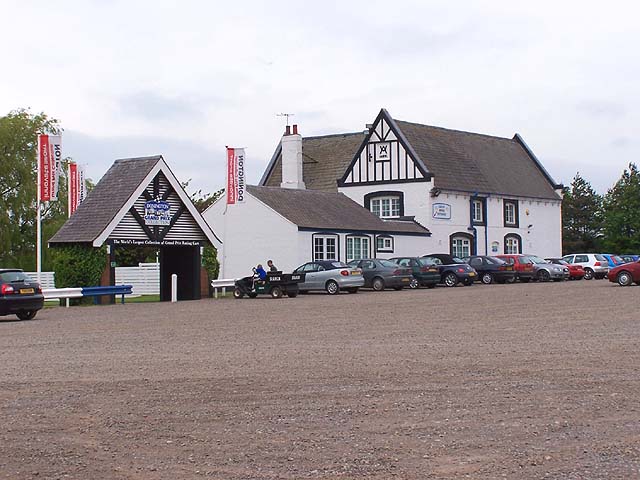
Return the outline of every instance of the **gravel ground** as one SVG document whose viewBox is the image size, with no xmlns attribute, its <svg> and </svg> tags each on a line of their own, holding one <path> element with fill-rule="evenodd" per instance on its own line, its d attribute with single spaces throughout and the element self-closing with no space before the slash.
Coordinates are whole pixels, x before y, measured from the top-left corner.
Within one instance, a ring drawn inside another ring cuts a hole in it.
<svg viewBox="0 0 640 480">
<path fill-rule="evenodd" d="M 559 284 L 497 285 L 414 291 L 303 296 L 293 299 L 222 300 L 46 309 L 30 322 L 0 321 L 0 478 L 145 479 L 277 479 L 326 478 L 621 479 L 640 478 L 639 287 L 621 288 L 604 281 L 584 281 Z"/>
</svg>

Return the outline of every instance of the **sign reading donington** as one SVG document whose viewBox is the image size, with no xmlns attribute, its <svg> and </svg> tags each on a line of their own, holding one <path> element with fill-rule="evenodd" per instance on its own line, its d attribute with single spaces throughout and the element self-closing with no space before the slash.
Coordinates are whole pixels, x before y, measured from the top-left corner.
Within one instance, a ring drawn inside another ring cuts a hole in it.
<svg viewBox="0 0 640 480">
<path fill-rule="evenodd" d="M 245 156 L 244 149 L 232 148 L 227 148 L 227 186 L 226 190 L 227 194 L 227 204 L 245 203 L 245 179 L 244 164 Z"/>
</svg>

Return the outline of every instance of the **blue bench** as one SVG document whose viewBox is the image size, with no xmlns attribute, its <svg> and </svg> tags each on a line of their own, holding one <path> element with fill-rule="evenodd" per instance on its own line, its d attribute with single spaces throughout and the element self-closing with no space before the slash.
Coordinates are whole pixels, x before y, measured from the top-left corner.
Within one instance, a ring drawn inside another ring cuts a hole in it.
<svg viewBox="0 0 640 480">
<path fill-rule="evenodd" d="M 127 294 L 132 294 L 132 285 L 118 285 L 114 286 L 106 286 L 86 287 L 82 287 L 82 296 L 94 296 L 94 304 L 98 304 L 99 297 L 107 295 L 121 295 L 121 303 L 124 304 L 124 296 Z"/>
</svg>

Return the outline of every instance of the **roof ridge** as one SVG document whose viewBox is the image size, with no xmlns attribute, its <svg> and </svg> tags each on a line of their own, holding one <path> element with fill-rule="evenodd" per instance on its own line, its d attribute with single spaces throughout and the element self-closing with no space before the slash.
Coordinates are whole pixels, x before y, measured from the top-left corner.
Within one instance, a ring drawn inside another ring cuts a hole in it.
<svg viewBox="0 0 640 480">
<path fill-rule="evenodd" d="M 398 122 L 425 127 L 452 132 L 461 133 L 491 138 L 513 142 L 514 140 L 513 138 L 505 137 L 500 136 L 468 131 L 437 126 L 424 124 L 402 120 L 394 119 L 397 123 Z"/>
<path fill-rule="evenodd" d="M 364 131 L 359 131 L 361 132 L 350 132 L 331 134 L 324 135 L 308 136 L 303 136 L 302 138 L 303 140 L 310 139 L 330 138 L 333 137 L 341 137 L 360 135 L 364 135 Z"/>
</svg>

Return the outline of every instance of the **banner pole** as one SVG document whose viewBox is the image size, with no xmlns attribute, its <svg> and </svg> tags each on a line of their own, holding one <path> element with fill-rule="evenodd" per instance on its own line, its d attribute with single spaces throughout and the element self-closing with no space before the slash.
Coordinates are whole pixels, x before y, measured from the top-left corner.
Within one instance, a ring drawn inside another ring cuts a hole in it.
<svg viewBox="0 0 640 480">
<path fill-rule="evenodd" d="M 68 203 L 68 217 L 72 216 L 71 215 L 71 186 L 71 162 L 67 162 L 68 172 Z"/>
<path fill-rule="evenodd" d="M 41 277 L 41 254 L 42 256 L 41 245 L 42 236 L 41 227 L 41 170 L 40 151 L 41 149 L 40 144 L 41 140 L 38 134 L 36 161 L 37 159 L 37 181 L 36 222 L 36 266 L 37 282 L 40 283 Z"/>
</svg>

